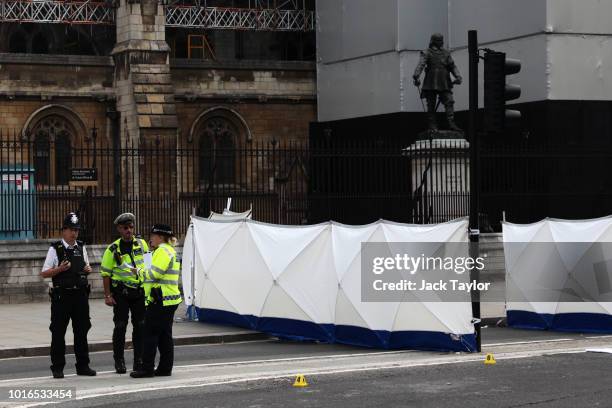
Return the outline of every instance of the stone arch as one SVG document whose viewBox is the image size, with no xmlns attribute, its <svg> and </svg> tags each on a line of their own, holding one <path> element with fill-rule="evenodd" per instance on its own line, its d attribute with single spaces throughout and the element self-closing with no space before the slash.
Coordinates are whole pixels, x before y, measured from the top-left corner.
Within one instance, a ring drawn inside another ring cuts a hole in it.
<svg viewBox="0 0 612 408">
<path fill-rule="evenodd" d="M 6 37 L 8 39 L 7 44 L 7 51 L 11 53 L 28 53 L 28 34 L 20 26 L 8 34 Z"/>
<path fill-rule="evenodd" d="M 222 106 L 218 106 L 207 109 L 200 113 L 191 126 L 188 138 L 188 142 L 191 143 L 195 140 L 197 140 L 196 133 L 205 121 L 216 116 L 224 118 L 235 124 L 239 129 L 241 134 L 237 136 L 242 136 L 246 142 L 252 142 L 252 133 L 245 119 L 236 111 L 230 108 Z M 240 144 L 241 140 L 237 140 L 237 143 Z"/>
<path fill-rule="evenodd" d="M 81 144 L 87 135 L 85 124 L 78 114 L 71 109 L 60 105 L 48 105 L 32 113 L 25 124 L 22 135 L 33 143 L 33 161 L 35 172 L 35 179 L 37 183 L 45 185 L 68 185 L 71 167 L 73 163 L 73 149 Z"/>
<path fill-rule="evenodd" d="M 201 185 L 221 185 L 230 186 L 235 185 L 237 174 L 236 150 L 251 140 L 250 130 L 244 120 L 238 113 L 231 109 L 223 107 L 215 107 L 202 112 L 193 123 L 187 140 L 197 146 L 198 154 L 195 179 Z"/>
<path fill-rule="evenodd" d="M 32 127 L 39 123 L 44 119 L 51 116 L 59 116 L 66 120 L 72 127 L 74 129 L 72 142 L 79 143 L 87 137 L 87 128 L 84 121 L 80 115 L 71 108 L 63 105 L 55 104 L 51 104 L 42 107 L 33 112 L 26 121 L 22 130 L 22 136 L 30 141 L 32 137 Z"/>
<path fill-rule="evenodd" d="M 0 31 L 3 40 L 0 41 L 0 48 L 7 52 L 22 53 L 45 54 L 52 54 L 58 40 L 56 30 L 49 25 L 44 24 L 26 23 L 21 24 L 11 23 L 6 23 Z"/>
</svg>

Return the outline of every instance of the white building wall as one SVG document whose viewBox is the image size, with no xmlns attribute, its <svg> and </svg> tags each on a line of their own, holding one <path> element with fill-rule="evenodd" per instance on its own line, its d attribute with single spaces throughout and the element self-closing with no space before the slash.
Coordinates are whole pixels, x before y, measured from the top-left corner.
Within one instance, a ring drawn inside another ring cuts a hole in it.
<svg viewBox="0 0 612 408">
<path fill-rule="evenodd" d="M 511 77 L 511 81 L 521 85 L 523 94 L 515 103 L 549 100 L 612 100 L 612 0 L 385 0 L 373 2 L 366 0 L 319 0 L 316 5 L 319 18 L 318 48 L 319 121 L 326 121 L 397 112 L 419 112 L 423 109 L 412 81 L 412 74 L 418 61 L 418 51 L 427 47 L 430 35 L 434 32 L 442 33 L 464 78 L 464 84 L 455 88 L 456 110 L 468 109 L 467 31 L 471 29 L 478 29 L 480 46 L 506 52 L 509 58 L 521 59 L 523 66 L 521 72 Z M 482 64 L 480 64 L 480 101 L 482 106 Z"/>
</svg>

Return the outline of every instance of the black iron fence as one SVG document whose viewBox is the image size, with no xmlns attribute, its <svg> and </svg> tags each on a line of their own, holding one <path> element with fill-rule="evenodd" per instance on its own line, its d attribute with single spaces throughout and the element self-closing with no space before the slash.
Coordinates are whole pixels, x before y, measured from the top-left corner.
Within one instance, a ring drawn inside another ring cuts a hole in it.
<svg viewBox="0 0 612 408">
<path fill-rule="evenodd" d="M 57 236 L 64 214 L 76 210 L 83 224 L 82 238 L 91 243 L 109 242 L 116 234 L 112 221 L 119 212 L 130 211 L 137 215 L 139 232 L 144 233 L 156 222 L 170 223 L 181 236 L 186 232 L 190 215 L 208 216 L 211 211 L 222 212 L 228 197 L 232 198 L 232 210 L 239 212 L 252 208 L 253 218 L 260 221 L 282 224 L 308 224 L 331 220 L 349 224 L 365 224 L 381 218 L 406 223 L 436 223 L 467 215 L 469 211 L 469 144 L 464 140 L 423 140 L 401 147 L 380 145 L 374 141 L 337 144 L 330 143 L 254 142 L 238 147 L 214 144 L 184 145 L 173 140 L 125 141 L 120 147 L 92 138 L 76 141 L 64 134 L 24 135 L 17 131 L 1 131 L 0 136 L 0 239 L 46 238 Z M 607 170 L 612 158 L 612 149 L 538 148 L 523 143 L 519 145 L 484 146 L 480 153 L 481 227 L 484 231 L 500 230 L 503 217 L 513 222 L 532 222 L 548 216 L 566 218 L 586 218 L 607 215 L 612 211 L 612 177 Z"/>
<path fill-rule="evenodd" d="M 537 144 L 528 140 L 484 145 L 480 154 L 481 182 L 480 211 L 486 215 L 490 229 L 500 231 L 502 219 L 516 223 L 532 223 L 547 217 L 570 219 L 585 219 L 606 216 L 612 214 L 612 174 L 609 169 L 612 162 L 612 145 L 589 146 L 585 144 Z"/>
<path fill-rule="evenodd" d="M 171 140 L 147 140 L 143 142 L 124 142 L 122 146 L 113 146 L 92 138 L 75 143 L 65 135 L 24 135 L 16 131 L 2 131 L 0 135 L 0 164 L 1 182 L 0 200 L 2 215 L 0 219 L 0 239 L 43 238 L 57 236 L 64 215 L 70 211 L 77 211 L 84 227 L 80 236 L 89 242 L 108 242 L 116 233 L 112 222 L 115 216 L 125 210 L 137 214 L 139 232 L 145 232 L 156 222 L 170 223 L 182 236 L 186 231 L 191 213 L 207 217 L 211 211 L 222 212 L 228 197 L 232 197 L 232 211 L 242 211 L 252 208 L 254 218 L 266 222 L 288 224 L 307 223 L 308 153 L 307 146 L 291 143 L 252 143 L 243 147 L 226 147 L 213 144 L 200 146 L 183 146 Z"/>
</svg>

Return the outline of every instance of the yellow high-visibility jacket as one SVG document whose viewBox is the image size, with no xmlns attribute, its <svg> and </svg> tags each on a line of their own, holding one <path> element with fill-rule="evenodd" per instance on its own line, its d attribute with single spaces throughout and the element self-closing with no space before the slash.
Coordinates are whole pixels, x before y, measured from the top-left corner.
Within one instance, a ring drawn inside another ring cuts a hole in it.
<svg viewBox="0 0 612 408">
<path fill-rule="evenodd" d="M 179 281 L 180 268 L 175 249 L 167 243 L 163 243 L 153 252 L 152 259 L 152 265 L 150 269 L 144 269 L 142 275 L 145 294 L 145 304 L 155 303 L 151 293 L 152 288 L 161 288 L 163 306 L 177 305 L 181 303 L 182 299 L 178 285 Z"/>
</svg>

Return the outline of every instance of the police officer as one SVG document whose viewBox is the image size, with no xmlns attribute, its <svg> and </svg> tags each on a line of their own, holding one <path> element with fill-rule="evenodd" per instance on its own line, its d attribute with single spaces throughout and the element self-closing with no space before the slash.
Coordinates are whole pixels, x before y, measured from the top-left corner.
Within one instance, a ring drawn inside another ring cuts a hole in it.
<svg viewBox="0 0 612 408">
<path fill-rule="evenodd" d="M 90 291 L 87 276 L 92 271 L 83 242 L 77 240 L 80 228 L 79 219 L 75 213 L 69 213 L 63 221 L 62 239 L 52 244 L 48 251 L 44 265 L 40 274 L 44 278 L 52 278 L 52 287 L 49 292 L 51 299 L 51 323 L 49 328 L 52 334 L 51 345 L 51 370 L 54 378 L 64 378 L 63 370 L 65 365 L 65 334 L 69 321 L 72 320 L 74 339 L 74 351 L 76 358 L 76 375 L 95 376 L 96 372 L 89 367 L 89 361 L 87 334 L 91 326 L 88 299 Z"/>
<path fill-rule="evenodd" d="M 425 77 L 420 97 L 426 99 L 428 111 L 428 124 L 429 130 L 433 131 L 437 130 L 437 126 L 435 117 L 436 107 L 436 103 L 438 98 L 445 107 L 449 129 L 455 131 L 461 131 L 454 121 L 454 102 L 452 90 L 454 85 L 458 85 L 462 83 L 462 78 L 458 69 L 455 64 L 450 52 L 443 48 L 444 42 L 444 38 L 442 34 L 436 33 L 431 36 L 429 48 L 420 54 L 420 60 L 413 75 L 414 86 L 420 86 L 420 78 L 421 74 L 425 69 Z M 456 79 L 451 81 L 451 72 Z"/>
<path fill-rule="evenodd" d="M 116 372 L 120 374 L 126 373 L 126 368 L 124 356 L 125 337 L 129 316 L 131 312 L 132 337 L 134 357 L 133 370 L 139 370 L 142 359 L 142 330 L 144 322 L 144 293 L 138 270 L 144 268 L 144 254 L 149 251 L 148 246 L 144 240 L 135 237 L 134 233 L 135 225 L 135 216 L 130 213 L 125 213 L 118 216 L 114 222 L 120 237 L 105 249 L 101 265 L 101 274 L 103 278 L 105 297 L 105 304 L 113 307 L 113 319 L 114 323 L 113 340 L 113 354 Z"/>
<path fill-rule="evenodd" d="M 169 225 L 155 224 L 151 232 L 150 244 L 154 249 L 151 268 L 143 270 L 143 276 L 146 307 L 144 333 L 144 340 L 143 363 L 142 369 L 130 373 L 131 377 L 135 378 L 159 376 L 170 376 L 172 371 L 174 352 L 172 333 L 172 328 L 175 312 L 182 299 L 178 285 L 180 266 L 175 249 L 176 239 Z M 154 370 L 156 351 L 159 347 L 160 357 L 158 367 Z"/>
</svg>

